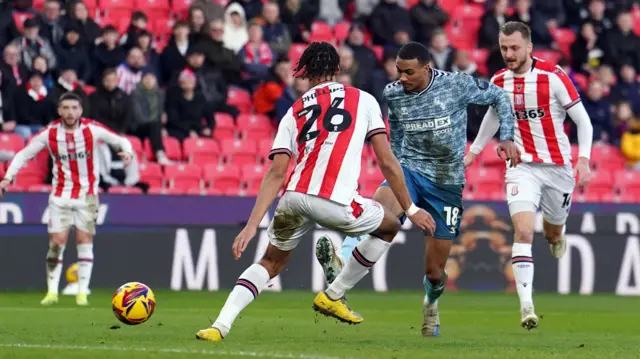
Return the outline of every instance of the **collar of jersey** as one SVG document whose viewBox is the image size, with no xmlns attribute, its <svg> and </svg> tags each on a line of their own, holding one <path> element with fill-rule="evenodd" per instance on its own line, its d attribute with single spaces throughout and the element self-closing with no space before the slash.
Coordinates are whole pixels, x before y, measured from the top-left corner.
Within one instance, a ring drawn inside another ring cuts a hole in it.
<svg viewBox="0 0 640 359">
<path fill-rule="evenodd" d="M 317 89 L 322 87 L 326 87 L 338 83 L 335 81 L 328 81 L 317 85 L 307 91 L 310 92 L 311 92 Z"/>
<path fill-rule="evenodd" d="M 431 76 L 431 78 L 429 83 L 425 89 L 418 93 L 413 93 L 419 96 L 427 92 L 430 88 L 434 82 L 435 76 L 436 78 L 436 73 L 434 69 L 432 68 L 430 68 Z"/>
</svg>

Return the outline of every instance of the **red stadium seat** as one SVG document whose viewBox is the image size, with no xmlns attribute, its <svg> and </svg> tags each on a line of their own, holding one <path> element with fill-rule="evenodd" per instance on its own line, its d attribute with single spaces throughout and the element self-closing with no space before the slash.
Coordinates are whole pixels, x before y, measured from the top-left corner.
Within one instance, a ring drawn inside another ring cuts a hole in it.
<svg viewBox="0 0 640 359">
<path fill-rule="evenodd" d="M 477 33 L 468 33 L 469 30 L 456 25 L 452 25 L 452 21 L 444 27 L 447 34 L 450 45 L 458 49 L 465 50 L 470 50 L 475 48 L 475 44 L 477 39 Z"/>
<path fill-rule="evenodd" d="M 495 185 L 500 186 L 504 183 L 504 179 L 503 172 L 497 168 L 493 168 L 473 167 L 468 169 L 466 175 L 468 183 L 473 186 L 475 191 L 479 187 L 489 185 Z"/>
<path fill-rule="evenodd" d="M 137 10 L 140 10 L 145 12 L 150 11 L 154 11 L 161 10 L 169 12 L 170 8 L 169 0 L 135 0 L 133 8 Z M 153 16 L 147 15 L 151 18 Z M 100 0 L 103 1 L 105 0 Z"/>
<path fill-rule="evenodd" d="M 162 138 L 166 156 L 170 159 L 178 161 L 182 159 L 182 153 L 180 144 L 179 140 L 173 137 L 169 136 L 165 136 Z M 147 137 L 144 142 L 145 155 L 147 159 L 154 160 L 156 159 L 155 153 L 152 150 L 150 141 Z"/>
<path fill-rule="evenodd" d="M 314 21 L 311 27 L 311 31 L 310 35 L 313 39 L 313 41 L 323 41 L 332 42 L 333 38 L 333 33 L 331 28 L 329 24 L 323 21 Z"/>
<path fill-rule="evenodd" d="M 599 202 L 601 201 L 602 193 L 596 192 L 592 192 L 586 191 L 588 192 L 574 192 L 572 196 L 572 202 L 579 203 L 590 203 Z"/>
<path fill-rule="evenodd" d="M 359 191 L 361 196 L 362 196 L 366 198 L 372 198 L 375 193 L 379 187 L 380 183 L 370 182 L 368 183 L 363 183 Z"/>
<path fill-rule="evenodd" d="M 24 22 L 26 20 L 32 18 L 34 18 L 35 14 L 28 12 L 16 11 L 12 11 L 13 13 L 14 24 L 16 25 L 16 29 L 21 33 L 23 32 Z"/>
<path fill-rule="evenodd" d="M 555 41 L 556 41 L 562 52 L 568 59 L 571 59 L 571 53 L 570 49 L 571 45 L 575 42 L 576 38 L 576 34 L 570 29 L 566 28 L 557 28 L 550 31 Z"/>
<path fill-rule="evenodd" d="M 333 32 L 334 37 L 337 41 L 341 43 L 347 39 L 349 35 L 349 31 L 351 26 L 351 23 L 347 21 L 341 21 L 334 25 Z"/>
<path fill-rule="evenodd" d="M 465 23 L 474 22 L 479 22 L 485 11 L 482 5 L 474 4 L 461 4 L 456 6 L 453 12 L 452 16 L 452 20 L 457 20 Z"/>
<path fill-rule="evenodd" d="M 628 190 L 640 190 L 640 172 L 632 170 L 625 170 L 623 171 L 618 171 L 615 175 L 615 187 L 622 193 Z"/>
<path fill-rule="evenodd" d="M 253 188 L 242 188 L 237 191 L 237 196 L 244 197 L 254 197 L 258 195 L 259 189 Z M 236 189 L 230 189 L 226 194 L 231 195 L 232 193 L 236 193 Z"/>
<path fill-rule="evenodd" d="M 613 193 L 608 193 L 603 195 L 602 195 L 600 199 L 602 202 L 609 203 L 637 203 L 639 199 L 635 194 L 636 193 L 622 193 L 618 195 L 617 195 Z"/>
<path fill-rule="evenodd" d="M 149 189 L 148 194 L 153 195 L 181 195 L 185 194 L 186 190 L 187 189 L 181 188 L 170 188 L 154 187 Z"/>
<path fill-rule="evenodd" d="M 140 188 L 136 187 L 120 186 L 114 186 L 110 188 L 109 187 L 108 193 L 111 194 L 131 194 L 138 195 L 143 194 L 143 192 Z"/>
<path fill-rule="evenodd" d="M 267 138 L 260 140 L 258 143 L 258 155 L 261 157 L 266 158 L 270 152 L 272 148 L 273 144 L 273 140 L 274 139 L 270 138 L 268 140 Z"/>
<path fill-rule="evenodd" d="M 15 152 L 19 151 L 26 145 L 22 137 L 16 134 L 10 133 L 0 133 L 0 150 Z"/>
<path fill-rule="evenodd" d="M 256 183 L 260 184 L 266 172 L 267 168 L 266 166 L 256 165 L 247 165 L 242 167 L 242 178 L 245 183 Z"/>
<path fill-rule="evenodd" d="M 227 96 L 228 94 L 227 104 L 237 107 L 239 111 L 243 113 L 247 113 L 251 111 L 252 106 L 251 95 L 245 90 L 240 88 L 234 87 L 229 87 Z"/>
<path fill-rule="evenodd" d="M 142 142 L 138 137 L 132 136 L 127 136 L 129 135 L 125 136 L 127 138 L 131 144 L 134 152 L 138 160 L 138 161 L 142 161 L 142 159 L 144 156 L 144 150 Z"/>
<path fill-rule="evenodd" d="M 158 37 L 167 39 L 171 36 L 173 29 L 173 25 L 175 24 L 175 20 L 170 18 L 167 16 L 162 16 L 153 18 L 152 27 L 152 32 Z"/>
<path fill-rule="evenodd" d="M 573 75 L 573 79 L 575 83 L 579 90 L 584 91 L 587 89 L 589 81 L 587 77 L 583 74 L 579 73 L 574 73 Z"/>
<path fill-rule="evenodd" d="M 384 47 L 382 46 L 372 46 L 372 49 L 376 55 L 377 60 L 380 62 L 382 61 L 384 53 Z"/>
<path fill-rule="evenodd" d="M 221 196 L 225 195 L 225 191 L 215 188 L 192 188 L 188 190 L 187 190 L 186 194 L 190 195 L 211 196 Z"/>
<path fill-rule="evenodd" d="M 184 159 L 190 162 L 195 162 L 194 157 L 217 158 L 219 154 L 220 150 L 217 142 L 210 138 L 188 138 L 183 141 L 184 151 Z"/>
<path fill-rule="evenodd" d="M 159 187 L 163 187 L 163 174 L 160 165 L 156 163 L 152 162 L 148 162 L 144 163 L 141 163 L 139 167 L 141 181 L 149 184 L 152 188 Z"/>
<path fill-rule="evenodd" d="M 499 158 L 497 154 L 496 150 L 499 144 L 496 140 L 490 140 L 479 155 L 478 158 L 484 167 L 502 167 L 506 166 L 505 161 Z"/>
<path fill-rule="evenodd" d="M 560 52 L 552 50 L 535 50 L 532 52 L 532 56 L 545 61 L 554 64 L 552 65 L 557 65 L 559 61 L 562 57 L 563 56 Z"/>
<path fill-rule="evenodd" d="M 229 188 L 239 188 L 241 183 L 240 179 L 241 175 L 239 168 L 234 165 L 207 165 L 204 169 L 204 173 L 203 178 L 207 185 L 206 187 L 215 188 L 222 190 Z"/>
<path fill-rule="evenodd" d="M 198 165 L 190 164 L 176 164 L 176 165 L 165 166 L 164 176 L 169 188 L 180 188 L 187 189 L 196 187 L 197 188 L 201 188 L 201 178 L 202 170 Z"/>
<path fill-rule="evenodd" d="M 597 193 L 612 192 L 613 190 L 613 186 L 614 182 L 612 174 L 609 171 L 596 171 L 592 173 L 592 177 L 591 181 L 587 186 L 586 190 L 589 192 L 599 192 Z M 576 177 L 576 182 L 578 179 Z"/>
<path fill-rule="evenodd" d="M 420 2 L 420 0 L 407 0 L 406 3 L 405 7 L 410 10 L 412 8 Z"/>
<path fill-rule="evenodd" d="M 360 180 L 364 187 L 374 186 L 378 186 L 385 180 L 384 176 L 378 167 L 366 167 L 361 169 Z"/>
<path fill-rule="evenodd" d="M 33 0 L 33 5 L 32 3 L 33 8 L 37 10 L 38 12 L 42 12 L 44 7 L 44 2 L 45 4 L 46 0 Z"/>
<path fill-rule="evenodd" d="M 26 187 L 16 184 L 11 184 L 13 185 L 9 185 L 6 189 L 7 192 L 15 193 L 24 192 L 26 191 Z"/>
<path fill-rule="evenodd" d="M 297 43 L 293 43 L 290 48 L 288 52 L 288 56 L 292 64 L 295 66 L 304 52 L 308 45 L 307 44 Z"/>
<path fill-rule="evenodd" d="M 52 192 L 52 186 L 47 184 L 35 184 L 37 185 L 32 185 L 27 188 L 28 193 L 29 192 L 40 193 L 48 193 Z"/>
<path fill-rule="evenodd" d="M 25 164 L 20 170 L 16 176 L 14 183 L 21 186 L 26 187 L 33 185 L 43 184 L 45 178 L 48 170 L 48 168 L 43 166 L 34 160 L 28 160 Z M 10 161 L 8 165 L 12 162 Z"/>
<path fill-rule="evenodd" d="M 127 32 L 128 27 L 130 23 L 131 14 L 130 10 L 124 9 L 126 10 L 116 9 L 111 9 L 109 13 L 105 14 L 103 17 L 98 20 L 98 24 L 102 27 L 109 25 L 111 25 L 115 27 L 121 35 Z"/>
<path fill-rule="evenodd" d="M 489 52 L 487 49 L 476 48 L 471 51 L 470 56 L 472 60 L 476 63 L 478 68 L 478 72 L 483 75 L 488 75 L 487 60 L 488 60 Z"/>
<path fill-rule="evenodd" d="M 195 0 L 172 0 L 171 3 L 171 12 L 177 15 L 178 18 L 185 19 L 189 8 L 194 1 Z"/>
<path fill-rule="evenodd" d="M 126 9 L 130 11 L 134 10 L 134 5 L 133 1 L 129 0 L 100 0 L 100 8 L 101 10 L 109 12 L 109 10 L 120 9 Z"/>
<path fill-rule="evenodd" d="M 257 164 L 257 142 L 250 140 L 225 140 L 221 142 L 221 148 L 222 152 L 227 158 L 228 162 L 231 162 L 237 165 L 253 164 Z"/>
<path fill-rule="evenodd" d="M 271 140 L 274 132 L 271 128 L 250 128 L 243 131 L 242 136 L 243 139 L 251 140 L 259 142 L 266 139 Z"/>
<path fill-rule="evenodd" d="M 215 118 L 216 126 L 213 133 L 213 137 L 218 140 L 229 139 L 235 138 L 236 132 L 236 127 L 235 122 L 232 116 L 228 114 L 224 113 L 214 113 Z"/>
<path fill-rule="evenodd" d="M 614 146 L 608 145 L 594 145 L 592 149 L 591 158 L 591 163 L 595 168 L 600 169 L 616 170 L 624 168 L 626 161 L 624 157 L 618 148 Z"/>
<path fill-rule="evenodd" d="M 272 129 L 273 127 L 271 121 L 267 116 L 260 114 L 240 114 L 237 119 L 237 128 L 244 130 L 248 128 L 267 128 Z"/>
<path fill-rule="evenodd" d="M 464 3 L 464 0 L 439 0 L 438 2 L 441 8 L 447 13 L 451 15 L 458 6 Z"/>
</svg>

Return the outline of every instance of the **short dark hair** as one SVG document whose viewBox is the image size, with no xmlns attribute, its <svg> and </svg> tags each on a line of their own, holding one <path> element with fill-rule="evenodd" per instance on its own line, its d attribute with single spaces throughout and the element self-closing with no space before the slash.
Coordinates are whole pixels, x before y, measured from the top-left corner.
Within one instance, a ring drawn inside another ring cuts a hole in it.
<svg viewBox="0 0 640 359">
<path fill-rule="evenodd" d="M 509 36 L 517 32 L 519 32 L 526 41 L 531 42 L 531 31 L 530 27 L 526 24 L 522 22 L 516 21 L 511 21 L 506 23 L 501 27 L 500 32 L 505 35 Z"/>
<path fill-rule="evenodd" d="M 114 68 L 106 68 L 102 73 L 102 79 L 103 79 L 112 74 L 118 75 L 117 74 L 117 70 Z"/>
<path fill-rule="evenodd" d="M 295 69 L 294 70 L 294 76 L 299 77 L 313 79 L 331 78 L 339 71 L 340 65 L 340 58 L 334 46 L 324 41 L 322 42 L 312 42 L 303 53 L 299 60 Z"/>
<path fill-rule="evenodd" d="M 82 106 L 82 98 L 77 94 L 73 92 L 66 92 L 60 96 L 58 103 L 59 107 L 61 105 L 63 101 L 71 100 L 79 102 L 80 106 Z"/>
<path fill-rule="evenodd" d="M 141 20 L 148 22 L 148 19 L 145 13 L 141 11 L 135 11 L 132 13 L 131 22 Z"/>
<path fill-rule="evenodd" d="M 416 59 L 421 65 L 425 65 L 429 63 L 431 59 L 430 53 L 427 48 L 423 45 L 417 42 L 408 42 L 407 44 L 403 45 L 400 49 L 398 53 L 398 58 L 404 60 L 411 60 Z"/>
</svg>

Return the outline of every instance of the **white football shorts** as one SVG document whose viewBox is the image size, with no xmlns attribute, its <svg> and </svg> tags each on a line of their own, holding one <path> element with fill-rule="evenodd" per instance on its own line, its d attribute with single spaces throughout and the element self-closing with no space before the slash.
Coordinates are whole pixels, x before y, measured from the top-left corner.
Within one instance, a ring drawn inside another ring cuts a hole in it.
<svg viewBox="0 0 640 359">
<path fill-rule="evenodd" d="M 49 200 L 49 212 L 48 233 L 61 233 L 67 231 L 73 226 L 80 230 L 94 235 L 96 231 L 96 223 L 99 206 L 98 197 L 94 195 L 89 195 L 82 199 L 67 199 L 51 196 Z"/>
<path fill-rule="evenodd" d="M 317 224 L 329 229 L 341 232 L 349 236 L 357 236 L 370 233 L 376 230 L 382 222 L 384 215 L 384 209 L 378 202 L 358 196 L 354 199 L 351 205 L 343 205 L 324 198 L 287 190 L 280 200 L 268 229 L 270 243 L 282 251 L 289 251 L 295 248 L 305 234 Z"/>
<path fill-rule="evenodd" d="M 565 223 L 570 210 L 572 196 L 575 186 L 575 181 L 571 164 L 563 166 L 535 163 L 520 163 L 514 168 L 508 168 L 506 175 L 506 192 L 511 216 L 518 212 L 529 211 L 536 211 L 541 208 L 544 220 L 550 224 L 561 225 Z"/>
</svg>

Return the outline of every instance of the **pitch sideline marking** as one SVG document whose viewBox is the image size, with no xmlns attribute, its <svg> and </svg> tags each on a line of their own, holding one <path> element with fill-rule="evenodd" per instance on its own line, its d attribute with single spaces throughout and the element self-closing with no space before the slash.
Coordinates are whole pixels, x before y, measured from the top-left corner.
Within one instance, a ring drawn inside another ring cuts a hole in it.
<svg viewBox="0 0 640 359">
<path fill-rule="evenodd" d="M 303 354 L 265 353 L 245 351 L 219 350 L 210 350 L 204 349 L 200 350 L 192 349 L 170 348 L 148 348 L 134 347 L 130 348 L 107 346 L 84 346 L 64 345 L 42 344 L 10 343 L 0 343 L 0 347 L 5 348 L 32 349 L 67 350 L 101 351 L 136 352 L 159 353 L 190 354 L 196 354 L 216 356 L 233 356 L 263 358 L 294 359 L 355 359 L 346 357 L 322 356 L 310 354 Z"/>
</svg>

